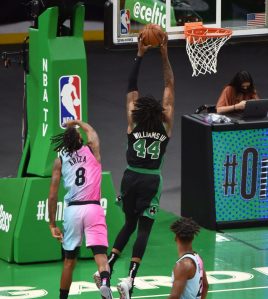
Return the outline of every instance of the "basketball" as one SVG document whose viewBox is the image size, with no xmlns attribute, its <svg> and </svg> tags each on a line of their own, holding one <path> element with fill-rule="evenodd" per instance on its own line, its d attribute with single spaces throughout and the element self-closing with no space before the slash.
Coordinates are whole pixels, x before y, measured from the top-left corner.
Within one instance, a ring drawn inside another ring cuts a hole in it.
<svg viewBox="0 0 268 299">
<path fill-rule="evenodd" d="M 148 24 L 141 30 L 140 35 L 141 37 L 144 45 L 150 45 L 154 47 L 156 47 L 160 45 L 163 41 L 165 37 L 165 33 L 164 32 L 160 26 L 156 24 Z"/>
</svg>

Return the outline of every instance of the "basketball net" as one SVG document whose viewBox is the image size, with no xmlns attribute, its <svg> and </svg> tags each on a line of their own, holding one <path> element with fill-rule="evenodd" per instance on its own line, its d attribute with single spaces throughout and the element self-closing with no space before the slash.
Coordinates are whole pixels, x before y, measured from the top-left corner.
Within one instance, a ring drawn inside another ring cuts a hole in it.
<svg viewBox="0 0 268 299">
<path fill-rule="evenodd" d="M 217 73 L 217 56 L 220 49 L 223 45 L 231 36 L 232 32 L 230 29 L 218 28 L 207 28 L 203 26 L 202 22 L 197 22 L 193 23 L 186 23 L 185 26 L 186 50 L 190 61 L 192 66 L 193 71 L 192 76 L 197 76 L 200 74 L 213 73 Z"/>
</svg>

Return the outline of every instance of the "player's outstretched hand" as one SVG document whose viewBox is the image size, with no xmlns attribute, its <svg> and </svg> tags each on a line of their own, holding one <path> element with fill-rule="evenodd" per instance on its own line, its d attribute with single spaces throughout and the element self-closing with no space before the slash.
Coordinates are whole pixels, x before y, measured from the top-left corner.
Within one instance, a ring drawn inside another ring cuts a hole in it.
<svg viewBox="0 0 268 299">
<path fill-rule="evenodd" d="M 141 33 L 138 37 L 138 53 L 137 55 L 141 57 L 143 56 L 148 49 L 152 47 L 151 45 L 144 45 L 143 40 L 142 34 Z"/>
</svg>

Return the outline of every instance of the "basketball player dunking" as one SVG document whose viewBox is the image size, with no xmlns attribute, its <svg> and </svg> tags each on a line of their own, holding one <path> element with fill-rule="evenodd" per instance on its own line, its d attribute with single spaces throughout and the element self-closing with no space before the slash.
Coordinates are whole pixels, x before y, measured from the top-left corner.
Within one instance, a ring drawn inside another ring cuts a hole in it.
<svg viewBox="0 0 268 299">
<path fill-rule="evenodd" d="M 140 97 L 137 84 L 138 76 L 140 67 L 143 57 L 149 46 L 144 46 L 141 35 L 138 44 L 138 51 L 137 56 L 134 61 L 134 65 L 130 74 L 127 95 L 127 114 L 128 124 L 127 131 L 128 141 L 127 158 L 128 166 L 124 173 L 121 184 L 121 191 L 122 207 L 125 214 L 125 223 L 117 237 L 109 257 L 109 262 L 111 273 L 114 265 L 121 252 L 122 252 L 133 232 L 138 228 L 137 237 L 134 244 L 129 269 L 128 278 L 117 286 L 121 299 L 130 299 L 132 293 L 134 281 L 143 256 L 145 251 L 151 230 L 159 208 L 159 202 L 162 189 L 162 182 L 161 169 L 163 157 L 171 134 L 173 124 L 174 112 L 174 81 L 173 72 L 168 58 L 167 43 L 167 35 L 165 34 L 160 49 L 163 64 L 164 82 L 164 89 L 162 103 L 151 96 L 146 96 Z M 95 281 L 98 282 L 98 280 L 95 273 Z"/>
</svg>

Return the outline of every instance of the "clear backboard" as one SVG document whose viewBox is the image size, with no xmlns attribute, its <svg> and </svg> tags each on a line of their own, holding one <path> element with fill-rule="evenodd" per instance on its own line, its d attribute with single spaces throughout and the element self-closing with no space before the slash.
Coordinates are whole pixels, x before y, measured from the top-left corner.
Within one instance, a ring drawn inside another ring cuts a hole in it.
<svg viewBox="0 0 268 299">
<path fill-rule="evenodd" d="M 258 36 L 268 37 L 267 15 L 268 11 L 268 1 L 262 0 L 110 0 L 110 12 L 112 15 L 112 26 L 104 28 L 109 31 L 108 35 L 112 35 L 111 39 L 114 45 L 137 43 L 138 33 L 145 24 L 152 23 L 158 24 L 169 34 L 169 40 L 184 40 L 184 24 L 187 22 L 195 22 L 202 21 L 205 27 L 230 28 L 233 32 L 233 36 L 250 38 Z"/>
</svg>

